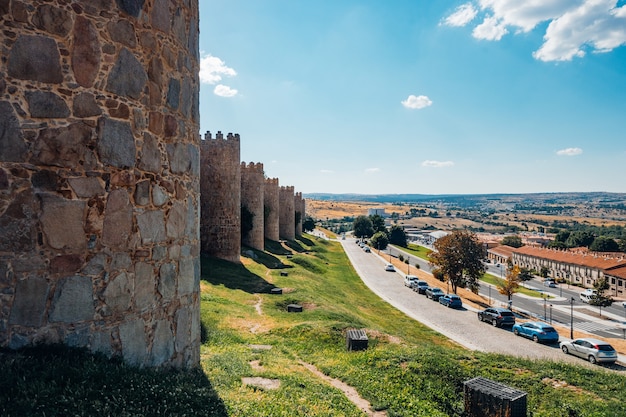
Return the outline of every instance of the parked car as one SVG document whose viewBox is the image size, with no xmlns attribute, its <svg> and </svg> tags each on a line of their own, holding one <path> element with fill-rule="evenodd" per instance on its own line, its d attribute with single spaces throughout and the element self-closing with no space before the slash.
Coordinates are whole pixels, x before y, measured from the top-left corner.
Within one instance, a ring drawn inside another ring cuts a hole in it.
<svg viewBox="0 0 626 417">
<path fill-rule="evenodd" d="M 385 267 L 385 271 L 391 272 L 395 272 L 395 269 L 393 265 L 389 263 Z"/>
<path fill-rule="evenodd" d="M 515 323 L 515 316 L 509 309 L 497 307 L 490 307 L 478 312 L 478 317 L 479 321 L 491 323 L 494 327 L 498 327 L 513 326 Z"/>
<path fill-rule="evenodd" d="M 443 292 L 440 288 L 434 287 L 429 287 L 425 290 L 425 294 L 427 298 L 429 298 L 434 301 L 438 301 L 440 297 L 445 295 L 444 290 Z"/>
<path fill-rule="evenodd" d="M 560 344 L 561 350 L 566 354 L 571 354 L 586 359 L 593 364 L 601 362 L 612 363 L 616 361 L 618 357 L 617 353 L 611 345 L 601 340 L 590 338 L 582 338 L 569 341 L 562 341 Z"/>
<path fill-rule="evenodd" d="M 518 336 L 522 336 L 531 339 L 535 342 L 555 343 L 559 341 L 559 334 L 553 327 L 548 324 L 541 322 L 527 322 L 525 323 L 520 323 L 513 325 L 512 329 L 514 334 Z"/>
<path fill-rule="evenodd" d="M 454 294 L 445 294 L 439 298 L 439 303 L 446 306 L 450 308 L 458 308 L 462 307 L 462 301 L 460 297 L 458 295 Z"/>
<path fill-rule="evenodd" d="M 430 287 L 429 286 L 427 282 L 422 280 L 417 280 L 413 285 L 412 289 L 420 294 L 425 294 L 426 289 Z"/>
<path fill-rule="evenodd" d="M 597 296 L 597 291 L 593 289 L 585 289 L 579 296 L 581 301 L 587 303 L 589 303 L 593 297 Z"/>
<path fill-rule="evenodd" d="M 407 287 L 412 288 L 415 283 L 415 282 L 419 281 L 418 277 L 411 275 L 406 275 L 404 279 L 404 285 Z"/>
<path fill-rule="evenodd" d="M 370 247 L 369 246 L 365 246 L 363 249 L 365 253 L 370 253 L 371 251 Z"/>
<path fill-rule="evenodd" d="M 549 280 L 544 280 L 544 281 L 543 285 L 547 287 L 554 288 L 556 287 L 556 284 L 554 280 L 548 279 Z"/>
</svg>

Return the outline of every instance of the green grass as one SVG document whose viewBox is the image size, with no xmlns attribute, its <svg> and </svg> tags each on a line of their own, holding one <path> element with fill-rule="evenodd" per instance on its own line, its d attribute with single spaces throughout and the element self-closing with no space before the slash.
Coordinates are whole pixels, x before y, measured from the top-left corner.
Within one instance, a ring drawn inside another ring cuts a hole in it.
<svg viewBox="0 0 626 417">
<path fill-rule="evenodd" d="M 626 377 L 600 368 L 590 369 L 557 362 L 537 361 L 465 350 L 391 307 L 368 290 L 357 276 L 338 243 L 308 237 L 286 245 L 290 250 L 274 246 L 272 256 L 288 267 L 283 269 L 268 268 L 266 260 L 256 256 L 244 258 L 244 265 L 235 265 L 214 259 L 202 258 L 201 320 L 202 324 L 201 371 L 181 372 L 131 368 L 120 363 L 66 348 L 51 348 L 0 355 L 0 416 L 246 416 L 363 416 L 362 412 L 340 392 L 302 366 L 300 361 L 313 364 L 321 371 L 354 387 L 379 410 L 386 410 L 389 416 L 463 416 L 463 382 L 477 376 L 489 378 L 528 392 L 528 409 L 533 417 L 626 416 Z M 358 352 L 347 352 L 344 333 L 347 328 L 364 328 L 369 336 L 369 349 Z M 244 385 L 242 377 L 261 377 L 280 380 L 280 388 L 275 390 Z M 285 306 L 296 302 L 305 307 L 303 313 L 288 313 Z M 283 295 L 270 294 L 268 290 L 275 287 L 283 288 Z M 269 350 L 256 348 L 252 345 L 272 346 Z"/>
<path fill-rule="evenodd" d="M 425 260 L 428 261 L 428 254 L 431 250 L 423 246 L 409 243 L 407 247 L 402 247 L 395 245 L 391 245 L 399 250 L 409 253 L 414 256 L 416 256 Z"/>
<path fill-rule="evenodd" d="M 517 293 L 523 294 L 532 297 L 543 299 L 544 293 L 535 290 L 529 289 L 520 285 L 518 288 Z M 481 281 L 485 282 L 492 285 L 496 286 L 499 281 L 502 281 L 502 279 L 486 272 L 481 278 Z M 553 298 L 550 294 L 545 293 L 548 299 Z"/>
</svg>

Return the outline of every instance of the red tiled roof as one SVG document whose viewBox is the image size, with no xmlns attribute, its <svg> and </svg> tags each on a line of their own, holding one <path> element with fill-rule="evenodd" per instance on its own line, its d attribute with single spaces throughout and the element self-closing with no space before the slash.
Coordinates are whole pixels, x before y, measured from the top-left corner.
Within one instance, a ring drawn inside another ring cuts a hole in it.
<svg viewBox="0 0 626 417">
<path fill-rule="evenodd" d="M 487 251 L 503 257 L 508 258 L 512 257 L 513 253 L 513 252 L 515 248 L 505 245 L 500 245 L 500 246 L 490 249 Z"/>
<path fill-rule="evenodd" d="M 617 268 L 626 267 L 626 260 L 623 258 L 609 258 L 601 255 L 590 253 L 578 253 L 567 251 L 526 246 L 513 249 L 513 252 L 525 255 L 559 262 L 605 270 L 613 268 Z"/>
</svg>

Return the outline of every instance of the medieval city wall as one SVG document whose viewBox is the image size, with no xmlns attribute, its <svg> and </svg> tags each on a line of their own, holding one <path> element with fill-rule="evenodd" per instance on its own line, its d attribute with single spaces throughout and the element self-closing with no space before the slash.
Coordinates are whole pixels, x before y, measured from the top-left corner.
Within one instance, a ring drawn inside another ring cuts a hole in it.
<svg viewBox="0 0 626 417">
<path fill-rule="evenodd" d="M 295 223 L 295 232 L 296 236 L 301 236 L 303 231 L 302 228 L 305 214 L 304 211 L 304 201 L 302 197 L 302 192 L 297 192 L 294 196 L 294 209 L 297 219 Z"/>
<path fill-rule="evenodd" d="M 262 163 L 255 164 L 251 163 L 247 165 L 243 161 L 241 164 L 241 205 L 246 207 L 252 215 L 252 229 L 242 239 L 242 243 L 247 246 L 260 250 L 264 250 L 264 188 L 265 180 L 263 167 Z"/>
<path fill-rule="evenodd" d="M 201 178 L 200 182 L 201 195 L 200 234 L 202 253 L 232 262 L 240 263 L 241 239 L 241 178 L 240 155 L 240 135 L 229 133 L 226 138 L 219 131 L 213 139 L 211 133 L 207 132 L 201 143 Z"/>
<path fill-rule="evenodd" d="M 122 357 L 126 362 L 141 366 L 191 367 L 199 364 L 200 328 L 199 317 L 199 159 L 198 2 L 185 0 L 132 0 L 118 1 L 14 0 L 0 2 L 0 58 L 0 347 L 18 348 L 37 343 L 62 343 Z"/>
<path fill-rule="evenodd" d="M 277 241 L 280 239 L 279 234 L 279 212 L 280 208 L 279 197 L 279 182 L 278 178 L 269 178 L 265 180 L 264 193 L 264 237 L 273 241 Z"/>
<path fill-rule="evenodd" d="M 294 186 L 281 186 L 279 190 L 279 235 L 281 239 L 290 240 L 295 240 L 295 218 L 294 195 Z"/>
</svg>

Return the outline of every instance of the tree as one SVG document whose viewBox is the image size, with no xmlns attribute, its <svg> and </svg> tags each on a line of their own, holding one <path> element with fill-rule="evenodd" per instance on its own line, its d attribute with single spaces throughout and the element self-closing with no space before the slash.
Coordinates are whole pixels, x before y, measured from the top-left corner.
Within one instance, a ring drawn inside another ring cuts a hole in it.
<svg viewBox="0 0 626 417">
<path fill-rule="evenodd" d="M 505 236 L 502 240 L 501 244 L 516 248 L 522 247 L 523 245 L 521 237 L 516 235 L 511 235 L 513 236 Z"/>
<path fill-rule="evenodd" d="M 315 221 L 312 217 L 308 216 L 307 216 L 304 221 L 302 227 L 303 227 L 303 231 L 308 232 L 313 231 L 315 228 Z"/>
<path fill-rule="evenodd" d="M 390 228 L 389 234 L 389 243 L 397 245 L 403 247 L 407 247 L 407 237 L 405 232 L 403 228 L 399 226 L 395 225 Z"/>
<path fill-rule="evenodd" d="M 370 240 L 371 246 L 379 250 L 383 250 L 388 246 L 389 242 L 387 235 L 385 232 L 376 232 L 371 238 Z"/>
<path fill-rule="evenodd" d="M 374 233 L 377 232 L 385 232 L 386 234 L 387 230 L 385 224 L 384 218 L 379 215 L 376 214 L 369 217 L 373 227 Z"/>
<path fill-rule="evenodd" d="M 599 307 L 600 317 L 601 315 L 601 308 L 611 306 L 614 301 L 612 297 L 606 294 L 606 292 L 610 287 L 609 283 L 606 277 L 602 277 L 597 280 L 594 285 L 594 289 L 596 290 L 596 294 L 590 298 L 589 303 L 591 305 Z"/>
<path fill-rule="evenodd" d="M 520 268 L 519 277 L 519 279 L 522 281 L 527 281 L 532 279 L 533 277 L 532 273 L 531 273 L 530 269 L 524 267 Z"/>
<path fill-rule="evenodd" d="M 548 267 L 544 266 L 542 266 L 540 272 L 540 276 L 543 278 L 547 278 L 549 274 L 550 270 Z"/>
<path fill-rule="evenodd" d="M 241 210 L 240 214 L 241 222 L 241 228 L 240 230 L 242 239 L 245 239 L 253 228 L 254 213 L 251 212 L 245 205 L 241 205 Z"/>
<path fill-rule="evenodd" d="M 354 220 L 353 225 L 354 235 L 358 238 L 369 237 L 373 235 L 374 231 L 371 220 L 368 216 L 361 215 Z"/>
<path fill-rule="evenodd" d="M 520 284 L 520 275 L 521 271 L 518 266 L 514 266 L 514 267 L 508 270 L 507 274 L 506 279 L 498 279 L 496 286 L 500 294 L 507 296 L 507 300 L 511 300 L 513 294 L 517 292 L 519 288 Z"/>
<path fill-rule="evenodd" d="M 575 231 L 570 234 L 565 243 L 568 247 L 572 248 L 577 247 L 589 247 L 596 237 L 591 232 L 587 231 Z"/>
<path fill-rule="evenodd" d="M 431 265 L 436 266 L 444 275 L 445 279 L 449 281 L 452 286 L 452 290 L 456 295 L 457 287 L 467 287 L 476 294 L 479 287 L 479 279 L 485 271 L 482 261 L 485 256 L 485 249 L 473 233 L 468 231 L 457 230 L 437 240 L 434 245 L 435 250 L 429 256 Z"/>
<path fill-rule="evenodd" d="M 591 245 L 589 247 L 590 250 L 598 252 L 618 252 L 620 249 L 618 244 L 613 238 L 602 236 L 598 236 L 600 237 L 595 238 Z"/>
</svg>

